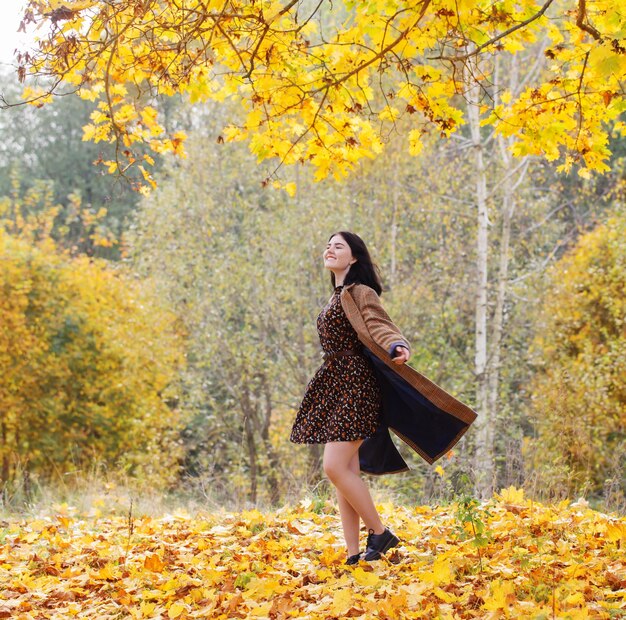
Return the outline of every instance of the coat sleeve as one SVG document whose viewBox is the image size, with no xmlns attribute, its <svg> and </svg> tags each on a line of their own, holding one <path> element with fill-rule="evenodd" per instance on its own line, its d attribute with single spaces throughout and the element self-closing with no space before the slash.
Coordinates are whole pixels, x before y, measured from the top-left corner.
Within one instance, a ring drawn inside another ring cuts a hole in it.
<svg viewBox="0 0 626 620">
<path fill-rule="evenodd" d="M 410 350 L 410 346 L 407 340 L 393 322 L 381 304 L 380 298 L 376 292 L 368 286 L 364 285 L 360 285 L 355 288 L 354 299 L 372 339 L 380 346 L 387 350 L 389 355 L 393 357 L 396 346 L 403 346 Z"/>
</svg>

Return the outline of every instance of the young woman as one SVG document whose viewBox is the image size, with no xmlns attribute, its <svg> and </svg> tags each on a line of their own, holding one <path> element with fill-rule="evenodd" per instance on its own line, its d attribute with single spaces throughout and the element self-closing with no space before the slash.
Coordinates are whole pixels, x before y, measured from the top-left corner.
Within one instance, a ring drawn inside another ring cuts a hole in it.
<svg viewBox="0 0 626 620">
<path fill-rule="evenodd" d="M 360 519 L 364 522 L 369 533 L 364 559 L 369 561 L 380 558 L 381 554 L 399 543 L 399 539 L 384 526 L 375 507 L 365 482 L 361 479 L 358 450 L 364 439 L 374 436 L 381 422 L 381 391 L 373 366 L 363 351 L 363 347 L 342 306 L 341 297 L 343 289 L 350 285 L 369 289 L 370 304 L 379 305 L 378 296 L 382 290 L 380 279 L 364 242 L 355 233 L 341 232 L 331 236 L 323 255 L 324 266 L 330 270 L 334 291 L 330 301 L 318 316 L 317 325 L 325 361 L 310 382 L 293 426 L 291 441 L 298 443 L 324 443 L 323 467 L 327 476 L 336 488 L 338 502 L 348 554 L 347 564 L 354 564 L 360 559 L 359 544 Z M 380 338 L 384 341 L 393 340 L 389 349 L 395 364 L 404 364 L 410 357 L 408 342 L 386 316 Z"/>
<path fill-rule="evenodd" d="M 384 474 L 406 471 L 408 467 L 389 436 L 390 429 L 431 465 L 449 450 L 464 434 L 476 417 L 475 412 L 406 364 L 410 356 L 409 344 L 382 307 L 379 296 L 382 288 L 378 272 L 362 239 L 354 233 L 343 231 L 332 235 L 323 254 L 324 265 L 330 272 L 334 293 L 317 318 L 317 327 L 324 355 L 324 362 L 309 383 L 292 428 L 291 441 L 298 443 L 324 443 L 323 465 L 325 473 L 335 487 L 348 555 L 347 564 L 355 564 L 361 559 L 373 561 L 400 542 L 382 522 L 360 473 Z M 369 532 L 364 554 L 359 551 L 360 520 Z"/>
</svg>

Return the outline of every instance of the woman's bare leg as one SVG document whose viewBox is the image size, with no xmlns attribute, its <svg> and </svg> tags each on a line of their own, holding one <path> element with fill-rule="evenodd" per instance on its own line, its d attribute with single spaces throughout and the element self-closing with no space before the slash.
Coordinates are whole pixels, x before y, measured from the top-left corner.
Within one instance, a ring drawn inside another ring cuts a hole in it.
<svg viewBox="0 0 626 620">
<path fill-rule="evenodd" d="M 337 498 L 347 550 L 348 556 L 356 555 L 359 551 L 360 516 L 346 498 L 342 494 L 340 490 L 336 487 L 336 492 Z M 349 464 L 349 469 L 357 475 L 360 475 L 360 470 L 358 454 L 358 450 L 354 454 Z"/>
<path fill-rule="evenodd" d="M 369 530 L 373 530 L 375 534 L 380 534 L 385 530 L 375 507 L 367 486 L 358 473 L 354 471 L 353 459 L 358 457 L 358 449 L 363 440 L 349 442 L 332 442 L 325 444 L 323 461 L 324 471 L 344 500 L 351 506 L 354 511 L 363 521 Z M 346 541 L 350 546 L 354 545 L 353 529 L 355 520 L 353 515 L 347 512 L 349 532 L 344 529 L 346 536 Z M 352 537 L 348 543 L 348 535 Z M 358 533 L 358 519 L 356 524 Z M 342 505 L 340 501 L 340 512 Z"/>
</svg>

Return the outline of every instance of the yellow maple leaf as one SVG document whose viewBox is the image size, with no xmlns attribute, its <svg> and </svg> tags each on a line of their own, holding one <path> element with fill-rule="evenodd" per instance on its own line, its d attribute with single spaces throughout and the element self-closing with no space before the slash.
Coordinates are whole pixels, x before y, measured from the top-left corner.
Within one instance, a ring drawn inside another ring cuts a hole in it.
<svg viewBox="0 0 626 620">
<path fill-rule="evenodd" d="M 510 597 L 514 597 L 515 584 L 511 581 L 507 580 L 499 580 L 491 583 L 489 596 L 487 597 L 482 608 L 491 611 L 504 610 L 508 608 L 510 600 Z"/>
<path fill-rule="evenodd" d="M 123 104 L 115 113 L 115 122 L 122 124 L 126 124 L 138 117 L 137 112 L 134 106 L 130 104 Z"/>
<path fill-rule="evenodd" d="M 515 504 L 520 504 L 524 502 L 524 489 L 518 489 L 512 486 L 509 487 L 501 490 L 499 494 L 495 494 L 497 498 L 506 503 Z"/>
<path fill-rule="evenodd" d="M 353 575 L 355 579 L 360 585 L 367 586 L 372 586 L 378 584 L 379 578 L 375 573 L 366 571 L 362 567 L 358 567 L 353 571 Z"/>
<path fill-rule="evenodd" d="M 339 616 L 342 616 L 352 607 L 354 599 L 354 592 L 349 589 L 341 589 L 336 591 L 333 597 L 333 602 L 331 608 L 331 612 Z"/>
<path fill-rule="evenodd" d="M 154 617 L 154 613 L 156 608 L 156 603 L 145 601 L 141 601 L 139 609 L 142 617 Z"/>
<path fill-rule="evenodd" d="M 622 541 L 626 541 L 626 523 L 608 523 L 606 533 L 607 537 L 611 542 Z"/>
<path fill-rule="evenodd" d="M 86 124 L 88 125 L 83 126 L 83 132 L 82 141 L 88 141 L 93 139 L 96 133 L 96 127 L 92 124 Z"/>
<path fill-rule="evenodd" d="M 432 570 L 421 574 L 421 578 L 425 581 L 431 582 L 435 585 L 441 584 L 449 582 L 452 576 L 452 568 L 450 559 L 444 556 L 438 556 L 432 566 Z"/>
<path fill-rule="evenodd" d="M 456 597 L 452 594 L 445 591 L 439 587 L 435 587 L 433 590 L 433 594 L 434 594 L 441 600 L 447 603 L 451 603 L 456 601 Z"/>
<path fill-rule="evenodd" d="M 168 618 L 172 619 L 178 618 L 186 609 L 186 605 L 178 600 L 177 602 L 173 603 L 171 607 L 169 608 L 168 613 Z"/>
<path fill-rule="evenodd" d="M 422 132 L 416 128 L 409 133 L 409 153 L 414 156 L 419 155 L 422 151 L 424 145 L 422 139 Z"/>
<path fill-rule="evenodd" d="M 260 617 L 267 618 L 270 610 L 274 602 L 270 601 L 257 606 L 249 611 L 249 616 L 254 617 Z"/>
<path fill-rule="evenodd" d="M 97 572 L 93 574 L 95 578 L 105 580 L 114 578 L 114 570 L 115 568 L 112 563 L 109 562 Z"/>
<path fill-rule="evenodd" d="M 295 195 L 297 188 L 297 187 L 296 183 L 292 182 L 291 182 L 284 185 L 283 188 L 287 193 L 290 197 L 296 196 Z"/>
<path fill-rule="evenodd" d="M 25 541 L 30 544 L 37 540 L 39 538 L 40 534 L 39 532 L 29 532 L 24 538 Z"/>
<path fill-rule="evenodd" d="M 578 605 L 585 606 L 586 602 L 584 595 L 582 592 L 579 591 L 569 595 L 565 600 L 570 605 Z"/>
</svg>

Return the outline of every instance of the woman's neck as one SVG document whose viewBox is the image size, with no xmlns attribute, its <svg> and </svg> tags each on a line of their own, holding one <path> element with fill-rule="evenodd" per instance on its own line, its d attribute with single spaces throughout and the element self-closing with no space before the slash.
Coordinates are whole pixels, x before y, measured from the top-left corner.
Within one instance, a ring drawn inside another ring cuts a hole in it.
<svg viewBox="0 0 626 620">
<path fill-rule="evenodd" d="M 335 287 L 342 286 L 344 285 L 344 282 L 346 277 L 349 270 L 349 268 L 347 269 L 340 271 L 342 272 L 333 271 L 335 278 Z"/>
</svg>

